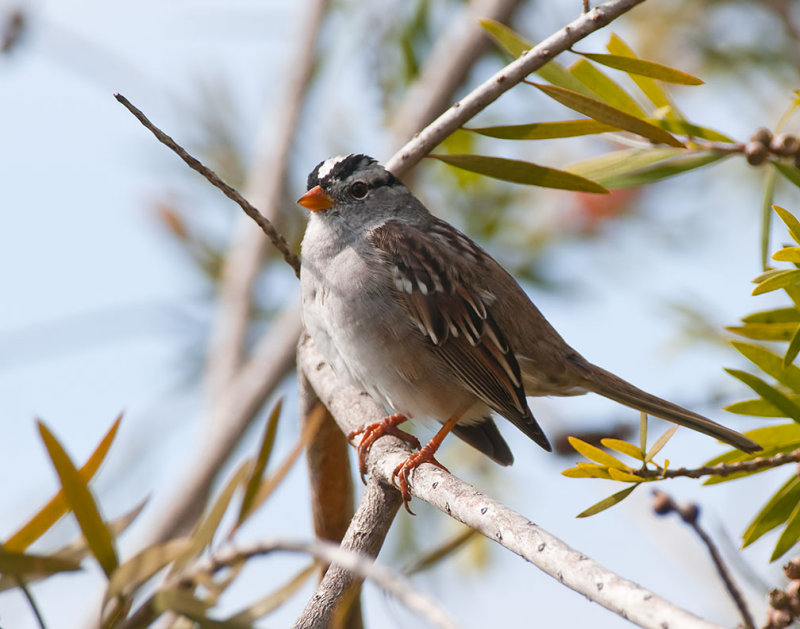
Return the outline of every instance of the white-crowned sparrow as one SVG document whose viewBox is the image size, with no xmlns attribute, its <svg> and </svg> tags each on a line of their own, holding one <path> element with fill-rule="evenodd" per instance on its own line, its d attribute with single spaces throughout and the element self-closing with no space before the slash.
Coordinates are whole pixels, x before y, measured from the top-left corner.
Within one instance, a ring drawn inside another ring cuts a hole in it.
<svg viewBox="0 0 800 629">
<path fill-rule="evenodd" d="M 547 451 L 551 447 L 528 407 L 525 396 L 574 395 L 591 391 L 650 414 L 710 435 L 749 453 L 761 449 L 754 441 L 705 417 L 643 391 L 587 361 L 561 338 L 515 281 L 489 254 L 451 225 L 433 216 L 402 182 L 367 155 L 353 154 L 331 158 L 319 164 L 308 177 L 308 191 L 297 202 L 312 211 L 302 245 L 301 291 L 304 325 L 316 346 L 338 374 L 365 391 L 394 415 L 363 429 L 358 458 L 363 475 L 365 451 L 378 436 L 389 432 L 418 445 L 415 439 L 396 426 L 411 417 L 431 417 L 444 425 L 431 442 L 395 470 L 406 504 L 410 498 L 406 482 L 411 471 L 424 460 L 439 465 L 432 456 L 449 430 L 503 466 L 512 464 L 514 458 L 491 417 L 491 411 L 499 413 Z"/>
</svg>

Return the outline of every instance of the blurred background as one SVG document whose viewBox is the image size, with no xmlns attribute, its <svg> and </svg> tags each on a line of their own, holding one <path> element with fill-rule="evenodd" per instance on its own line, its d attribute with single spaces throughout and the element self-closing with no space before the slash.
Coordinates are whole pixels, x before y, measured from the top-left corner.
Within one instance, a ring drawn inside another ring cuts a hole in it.
<svg viewBox="0 0 800 629">
<path fill-rule="evenodd" d="M 107 518 L 115 518 L 149 496 L 149 504 L 120 542 L 125 557 L 140 547 L 184 477 L 201 462 L 210 427 L 209 354 L 219 317 L 222 271 L 241 228 L 241 210 L 161 146 L 112 96 L 120 91 L 169 134 L 255 201 L 265 182 L 280 179 L 275 221 L 297 252 L 305 218 L 293 201 L 305 190 L 305 175 L 322 159 L 341 152 L 365 152 L 384 162 L 419 128 L 404 129 L 409 96 L 442 36 L 474 27 L 461 1 L 340 0 L 325 5 L 309 83 L 293 106 L 298 119 L 289 150 L 278 162 L 265 158 L 279 145 L 301 48 L 316 9 L 310 2 L 98 0 L 0 1 L 0 279 L 0 540 L 14 532 L 59 487 L 34 423 L 40 417 L 78 461 L 84 461 L 119 412 L 125 412 L 120 434 L 93 488 Z M 644 388 L 744 431 L 757 425 L 718 409 L 746 396 L 744 388 L 721 370 L 745 362 L 726 342 L 723 326 L 770 304 L 770 296 L 751 298 L 751 279 L 761 272 L 761 209 L 765 172 L 735 158 L 664 182 L 603 197 L 519 186 L 464 174 L 427 159 L 405 178 L 432 211 L 470 233 L 519 278 L 551 322 L 584 356 Z M 602 52 L 612 30 L 627 40 L 641 56 L 702 77 L 705 86 L 671 90 L 689 119 L 745 142 L 758 126 L 773 127 L 790 104 L 800 76 L 800 6 L 793 1 L 665 0 L 645 4 L 580 44 L 583 51 Z M 501 426 L 517 458 L 514 467 L 502 470 L 453 441 L 440 458 L 452 470 L 609 568 L 710 620 L 730 627 L 737 615 L 701 545 L 676 519 L 654 517 L 646 489 L 593 519 L 578 520 L 573 516 L 616 489 L 611 482 L 570 480 L 559 473 L 575 461 L 570 455 L 549 456 L 519 433 Z M 413 579 L 467 627 L 526 625 L 620 627 L 628 624 L 562 587 L 515 556 L 481 539 Z M 781 474 L 769 472 L 742 482 L 704 488 L 694 481 L 675 481 L 666 488 L 678 501 L 695 500 L 759 617 L 767 589 L 779 578 L 778 566 L 764 567 L 775 539 L 769 535 L 740 554 L 737 539 Z M 635 438 L 639 414 L 596 397 L 534 400 L 531 408 L 551 438 L 597 430 Z M 274 495 L 237 535 L 237 542 L 269 537 L 311 538 L 306 469 L 299 461 Z M 84 573 L 52 578 L 32 589 L 51 627 L 84 627 L 103 594 L 101 573 L 89 563 Z M 520 158 L 557 167 L 609 150 L 607 140 L 592 138 L 535 142 L 503 142 L 461 133 L 443 149 Z M 296 298 L 297 283 L 290 269 L 270 247 L 257 269 L 245 342 L 250 348 Z M 417 519 L 401 512 L 379 560 L 398 569 L 460 531 L 454 522 L 416 500 Z M 472 126 L 570 119 L 575 115 L 522 85 L 480 114 Z M 231 611 L 283 583 L 304 564 L 301 558 L 274 556 L 252 566 L 219 608 Z M 578 16 L 581 2 L 509 2 L 512 26 L 534 42 Z M 407 627 L 419 620 L 368 582 L 364 600 L 367 627 Z M 290 366 L 267 400 L 286 397 L 275 452 L 288 453 L 298 439 L 295 378 Z M 681 430 L 663 452 L 673 465 L 693 466 L 723 451 L 713 440 Z M 507 62 L 485 37 L 485 48 L 444 103 L 467 92 Z M 0 627 L 35 627 L 27 601 L 14 590 L 0 594 Z M 254 454 L 267 416 L 261 411 L 217 477 L 223 483 L 238 461 Z M 289 627 L 314 589 L 310 583 L 261 626 Z M 79 533 L 69 517 L 34 546 L 41 553 L 66 543 Z M 800 207 L 797 190 L 779 182 L 774 201 L 796 212 Z M 785 230 L 776 225 L 771 243 L 786 241 Z M 420 423 L 416 433 L 429 438 L 433 427 Z M 668 426 L 652 421 L 653 438 Z"/>
</svg>

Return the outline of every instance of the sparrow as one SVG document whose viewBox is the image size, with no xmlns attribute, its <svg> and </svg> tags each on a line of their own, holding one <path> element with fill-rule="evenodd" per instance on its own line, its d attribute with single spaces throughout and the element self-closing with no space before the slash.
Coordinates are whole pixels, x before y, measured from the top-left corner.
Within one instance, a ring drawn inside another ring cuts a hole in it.
<svg viewBox="0 0 800 629">
<path fill-rule="evenodd" d="M 510 465 L 514 459 L 491 414 L 502 416 L 548 452 L 551 445 L 530 410 L 526 397 L 569 396 L 593 392 L 625 405 L 716 438 L 748 453 L 762 448 L 750 438 L 690 410 L 646 392 L 585 359 L 564 341 L 507 271 L 469 237 L 431 213 L 400 180 L 371 157 L 361 154 L 335 156 L 318 164 L 308 176 L 307 191 L 297 202 L 311 212 L 302 244 L 301 285 L 303 323 L 308 335 L 339 377 L 366 392 L 389 413 L 386 418 L 347 435 L 351 441 L 361 435 L 357 450 L 363 480 L 366 453 L 377 437 L 392 433 L 418 449 L 394 470 L 393 480 L 400 490 L 407 510 L 411 496 L 407 485 L 412 471 L 424 461 L 444 468 L 433 456 L 447 434 L 451 432 L 501 465 Z M 432 418 L 443 425 L 427 445 L 421 448 L 418 439 L 397 427 L 410 418 Z"/>
</svg>

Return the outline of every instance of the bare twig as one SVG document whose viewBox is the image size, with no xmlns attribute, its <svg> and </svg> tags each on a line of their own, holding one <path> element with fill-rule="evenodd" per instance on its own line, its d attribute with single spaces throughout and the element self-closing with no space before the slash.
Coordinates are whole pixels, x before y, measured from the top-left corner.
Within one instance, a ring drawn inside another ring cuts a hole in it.
<svg viewBox="0 0 800 629">
<path fill-rule="evenodd" d="M 19 576 L 15 577 L 19 587 L 27 601 L 30 607 L 40 629 L 47 629 L 41 612 L 26 582 Z"/>
<path fill-rule="evenodd" d="M 239 564 L 251 558 L 265 555 L 278 551 L 285 551 L 306 553 L 326 562 L 340 566 L 362 578 L 368 578 L 386 592 L 394 596 L 407 607 L 432 624 L 443 629 L 455 629 L 456 625 L 438 603 L 427 595 L 417 590 L 405 577 L 373 563 L 373 558 L 338 546 L 329 542 L 317 540 L 307 542 L 278 540 L 266 540 L 241 548 L 227 548 L 213 552 L 209 557 L 196 564 L 191 574 L 182 577 L 180 582 L 190 586 L 194 584 L 194 575 L 206 574 L 211 575 L 224 568 Z"/>
<path fill-rule="evenodd" d="M 664 626 L 677 626 L 687 629 L 710 629 L 715 626 L 672 604 L 638 585 L 611 572 L 507 507 L 483 494 L 476 489 L 433 465 L 424 464 L 415 470 L 411 480 L 411 493 L 531 562 L 547 574 L 593 601 L 643 627 L 660 629 Z M 307 337 L 301 341 L 298 353 L 298 368 L 303 370 L 320 398 L 330 410 L 344 433 L 384 417 L 384 412 L 367 395 L 341 383 Z M 395 437 L 385 436 L 375 442 L 370 449 L 367 459 L 371 483 L 376 479 L 389 485 L 392 472 L 410 453 L 408 447 Z"/>
<path fill-rule="evenodd" d="M 541 42 L 495 74 L 459 101 L 454 104 L 398 151 L 386 164 L 386 168 L 400 177 L 416 164 L 448 136 L 510 89 L 522 81 L 531 73 L 593 32 L 603 27 L 645 0 L 611 0 L 592 9 Z"/>
<path fill-rule="evenodd" d="M 226 183 L 213 171 L 192 156 L 172 138 L 157 127 L 137 108 L 124 96 L 118 93 L 113 96 L 124 106 L 149 130 L 155 135 L 157 139 L 171 149 L 191 168 L 202 175 L 213 185 L 219 189 L 229 198 L 238 204 L 250 218 L 254 220 L 282 254 L 287 263 L 293 268 L 298 277 L 300 268 L 299 258 L 290 250 L 288 244 L 282 235 L 278 233 L 269 220 L 265 217 L 233 188 Z"/>
<path fill-rule="evenodd" d="M 729 464 L 721 463 L 711 466 L 703 466 L 696 468 L 681 468 L 662 470 L 643 469 L 632 472 L 638 476 L 649 478 L 666 479 L 683 477 L 690 478 L 700 478 L 706 476 L 717 476 L 726 477 L 737 473 L 752 472 L 781 466 L 789 463 L 800 462 L 800 448 L 787 453 L 782 453 L 769 457 L 759 457 L 749 460 Z"/>
<path fill-rule="evenodd" d="M 755 629 L 754 620 L 740 591 L 734 581 L 715 544 L 699 523 L 699 507 L 692 503 L 682 506 L 677 505 L 668 494 L 655 489 L 654 493 L 654 511 L 659 515 L 665 515 L 674 511 L 692 528 L 706 546 L 719 575 L 740 613 L 746 629 Z"/>
</svg>

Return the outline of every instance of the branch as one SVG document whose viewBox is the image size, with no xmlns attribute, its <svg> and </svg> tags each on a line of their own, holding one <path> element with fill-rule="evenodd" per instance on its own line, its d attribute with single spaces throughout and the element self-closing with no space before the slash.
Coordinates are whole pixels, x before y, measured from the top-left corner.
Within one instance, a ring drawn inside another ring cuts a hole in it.
<svg viewBox="0 0 800 629">
<path fill-rule="evenodd" d="M 403 576 L 395 573 L 382 566 L 374 564 L 372 558 L 321 540 L 302 542 L 279 540 L 266 540 L 241 548 L 228 548 L 214 552 L 207 558 L 197 564 L 190 574 L 180 576 L 179 584 L 184 584 L 188 587 L 195 585 L 195 577 L 205 574 L 211 576 L 222 569 L 240 564 L 251 558 L 279 551 L 301 552 L 343 568 L 363 578 L 369 578 L 384 591 L 391 594 L 407 607 L 432 624 L 443 629 L 455 629 L 456 625 L 438 603 L 427 595 L 415 589 L 411 583 Z"/>
<path fill-rule="evenodd" d="M 137 108 L 123 95 L 117 93 L 113 96 L 124 106 L 149 130 L 155 135 L 157 139 L 171 149 L 191 168 L 202 175 L 213 185 L 219 189 L 228 197 L 239 205 L 250 218 L 254 220 L 282 254 L 287 263 L 293 268 L 299 277 L 300 264 L 299 259 L 289 248 L 288 244 L 282 235 L 278 233 L 269 220 L 265 217 L 236 190 L 223 181 L 216 173 L 191 155 L 172 138 L 157 127 Z"/>
<path fill-rule="evenodd" d="M 677 626 L 687 629 L 710 629 L 715 626 L 672 604 L 638 585 L 611 572 L 502 504 L 482 494 L 476 489 L 433 465 L 423 464 L 413 473 L 410 488 L 413 495 L 423 500 L 529 561 L 561 583 L 623 617 L 643 627 L 657 629 L 667 626 Z M 365 424 L 380 420 L 385 414 L 366 394 L 339 382 L 332 370 L 323 360 L 307 336 L 301 341 L 298 351 L 298 368 L 304 372 L 320 398 L 330 410 L 343 432 L 347 433 Z M 397 438 L 386 436 L 373 443 L 367 458 L 370 477 L 388 485 L 394 468 L 408 456 L 410 450 Z"/>
<path fill-rule="evenodd" d="M 699 508 L 694 502 L 681 507 L 676 504 L 669 495 L 656 489 L 653 493 L 654 497 L 654 510 L 657 515 L 665 515 L 673 511 L 677 513 L 685 523 L 692 527 L 695 532 L 707 548 L 719 575 L 740 613 L 746 629 L 755 629 L 753 618 L 739 589 L 735 583 L 716 546 L 712 539 L 699 524 Z"/>
<path fill-rule="evenodd" d="M 400 178 L 446 138 L 481 111 L 532 73 L 591 33 L 601 28 L 645 0 L 611 0 L 585 13 L 541 42 L 499 71 L 442 114 L 398 151 L 384 166 Z"/>
<path fill-rule="evenodd" d="M 781 466 L 790 463 L 800 462 L 800 448 L 787 453 L 782 453 L 769 457 L 757 457 L 753 459 L 729 464 L 720 463 L 712 466 L 703 466 L 696 468 L 681 468 L 662 470 L 641 469 L 633 472 L 636 476 L 640 476 L 644 478 L 667 479 L 683 477 L 696 479 L 705 476 L 717 476 L 726 477 L 737 473 L 752 472 Z"/>
</svg>

